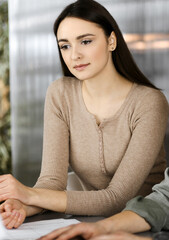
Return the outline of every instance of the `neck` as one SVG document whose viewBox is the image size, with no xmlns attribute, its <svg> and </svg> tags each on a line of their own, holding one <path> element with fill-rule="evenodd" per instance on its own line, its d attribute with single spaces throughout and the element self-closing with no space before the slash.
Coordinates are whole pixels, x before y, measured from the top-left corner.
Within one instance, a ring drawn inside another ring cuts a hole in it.
<svg viewBox="0 0 169 240">
<path fill-rule="evenodd" d="M 115 68 L 111 68 L 111 71 L 107 71 L 106 74 L 101 74 L 98 76 L 94 78 L 86 80 L 83 81 L 83 90 L 90 98 L 95 99 L 100 99 L 109 97 L 111 95 L 112 97 L 112 93 L 117 94 L 123 89 L 123 87 L 129 84 L 128 80 L 123 77 L 117 72 Z"/>
</svg>

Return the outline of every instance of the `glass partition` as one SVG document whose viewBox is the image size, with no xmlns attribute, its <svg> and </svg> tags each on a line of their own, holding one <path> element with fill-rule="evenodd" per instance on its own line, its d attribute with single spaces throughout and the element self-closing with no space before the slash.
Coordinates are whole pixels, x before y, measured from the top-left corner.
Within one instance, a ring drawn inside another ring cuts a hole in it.
<svg viewBox="0 0 169 240">
<path fill-rule="evenodd" d="M 61 1 L 57 0 L 9 0 L 10 39 L 10 72 L 11 92 L 12 114 L 12 145 L 13 167 L 13 174 L 24 183 L 30 186 L 34 184 L 39 174 L 42 155 L 43 123 L 43 111 L 46 89 L 51 82 L 61 76 L 60 66 L 55 38 L 52 31 L 54 20 L 62 9 L 68 4 L 74 1 L 66 0 Z M 110 11 L 117 21 L 126 39 L 136 61 L 145 75 L 159 87 L 164 89 L 164 93 L 169 101 L 169 69 L 168 65 L 169 59 L 169 1 L 165 0 L 100 0 L 99 2 L 105 6 Z M 169 129 L 167 134 L 169 135 Z"/>
</svg>

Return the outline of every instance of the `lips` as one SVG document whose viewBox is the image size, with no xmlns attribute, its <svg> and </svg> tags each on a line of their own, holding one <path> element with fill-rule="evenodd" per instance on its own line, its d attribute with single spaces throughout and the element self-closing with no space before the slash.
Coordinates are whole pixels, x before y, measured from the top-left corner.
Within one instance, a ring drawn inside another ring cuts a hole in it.
<svg viewBox="0 0 169 240">
<path fill-rule="evenodd" d="M 74 68 L 79 71 L 81 71 L 85 69 L 90 63 L 86 63 L 88 64 L 83 64 L 75 65 Z"/>
</svg>

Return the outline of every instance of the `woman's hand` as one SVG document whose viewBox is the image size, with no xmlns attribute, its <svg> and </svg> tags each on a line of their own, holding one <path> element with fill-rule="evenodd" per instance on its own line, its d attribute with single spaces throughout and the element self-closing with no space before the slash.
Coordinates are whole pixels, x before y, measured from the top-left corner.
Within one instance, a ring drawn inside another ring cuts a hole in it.
<svg viewBox="0 0 169 240">
<path fill-rule="evenodd" d="M 40 238 L 39 240 L 52 240 L 52 239 L 65 240 L 70 239 L 75 237 L 80 236 L 84 239 L 89 239 L 102 234 L 106 234 L 107 232 L 104 226 L 101 222 L 97 222 L 95 223 L 83 223 L 71 225 L 67 227 L 61 228 L 50 233 Z"/>
<path fill-rule="evenodd" d="M 29 199 L 29 195 L 30 188 L 26 186 L 21 183 L 10 174 L 0 175 L 0 202 L 4 201 L 8 199 L 17 199 L 21 201 L 26 204 Z"/>
<path fill-rule="evenodd" d="M 42 211 L 39 209 L 46 209 L 59 212 L 65 212 L 67 201 L 67 196 L 65 192 L 63 191 L 58 191 L 46 189 L 41 189 L 28 187 L 24 185 L 21 183 L 10 174 L 6 174 L 8 175 L 1 175 L 0 178 L 0 202 L 4 201 L 8 199 L 15 199 L 19 200 L 23 203 L 28 206 L 34 206 L 40 208 L 37 210 L 33 210 L 33 212 Z"/>
<path fill-rule="evenodd" d="M 9 199 L 4 202 L 4 203 L 0 205 L 0 210 L 1 216 L 3 220 L 4 226 L 9 229 L 13 228 L 17 228 L 22 224 L 26 217 L 26 209 L 24 204 L 23 204 L 18 200 L 13 199 Z"/>
</svg>

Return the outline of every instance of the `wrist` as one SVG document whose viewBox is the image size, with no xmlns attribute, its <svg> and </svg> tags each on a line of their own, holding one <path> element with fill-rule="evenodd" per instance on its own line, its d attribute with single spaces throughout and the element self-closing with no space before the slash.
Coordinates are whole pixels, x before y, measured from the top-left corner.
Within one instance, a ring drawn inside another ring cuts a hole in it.
<svg viewBox="0 0 169 240">
<path fill-rule="evenodd" d="M 26 212 L 26 216 L 28 217 L 33 215 L 42 213 L 43 211 L 43 209 L 35 206 L 29 206 L 25 205 L 25 208 L 24 208 Z"/>
<path fill-rule="evenodd" d="M 25 202 L 26 205 L 35 205 L 36 200 L 38 196 L 37 190 L 34 188 L 28 187 L 28 194 L 27 198 Z"/>
<path fill-rule="evenodd" d="M 29 206 L 28 206 L 23 203 L 22 205 L 24 212 L 25 210 L 25 215 L 27 216 L 31 215 L 29 213 Z"/>
<path fill-rule="evenodd" d="M 105 218 L 107 219 L 101 220 L 98 222 L 100 228 L 104 229 L 103 232 L 104 230 L 104 234 L 110 234 L 115 232 L 117 228 L 116 227 L 117 224 L 115 223 L 114 219 L 110 218 L 112 219 L 109 218 Z"/>
<path fill-rule="evenodd" d="M 35 206 L 41 209 L 46 209 L 58 212 L 65 212 L 66 207 L 67 203 L 67 196 L 65 192 L 63 191 L 56 191 L 47 189 L 29 188 L 28 191 L 28 197 L 26 201 L 24 203 L 27 205 L 31 206 Z M 50 205 L 49 203 L 50 201 Z"/>
</svg>

